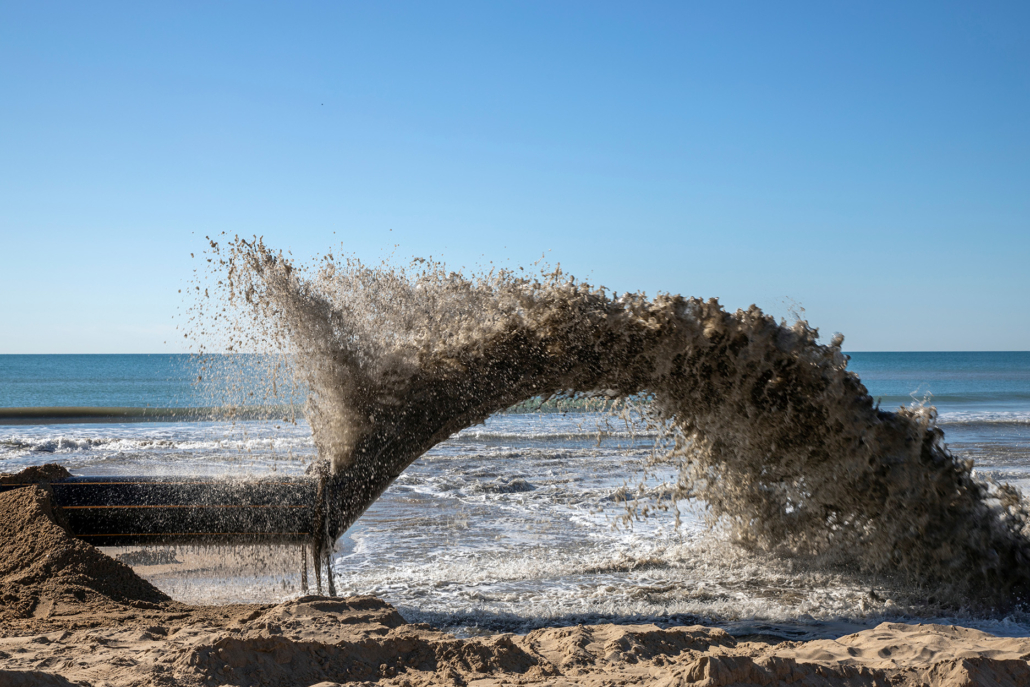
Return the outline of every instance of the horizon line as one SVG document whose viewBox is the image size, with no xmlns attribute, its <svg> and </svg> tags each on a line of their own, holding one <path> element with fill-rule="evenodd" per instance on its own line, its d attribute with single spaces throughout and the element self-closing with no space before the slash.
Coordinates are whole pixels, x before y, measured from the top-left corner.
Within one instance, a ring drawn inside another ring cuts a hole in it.
<svg viewBox="0 0 1030 687">
<path fill-rule="evenodd" d="M 258 353 L 254 352 L 238 353 L 214 352 L 199 353 L 181 352 L 174 352 L 86 353 L 0 353 L 0 357 L 7 356 L 114 356 L 118 355 L 129 356 L 184 356 L 237 355 L 262 355 L 271 353 Z M 1030 349 L 981 349 L 977 350 L 965 349 L 947 349 L 891 350 L 882 349 L 872 350 L 850 350 L 844 349 L 844 354 L 861 353 L 1030 353 Z"/>
</svg>

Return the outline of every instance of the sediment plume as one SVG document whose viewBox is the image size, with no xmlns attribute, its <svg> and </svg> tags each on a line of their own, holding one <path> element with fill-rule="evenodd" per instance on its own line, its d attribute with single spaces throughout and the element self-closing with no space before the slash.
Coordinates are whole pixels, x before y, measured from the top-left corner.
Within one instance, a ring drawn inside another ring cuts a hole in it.
<svg viewBox="0 0 1030 687">
<path fill-rule="evenodd" d="M 779 323 L 756 307 L 729 313 L 715 301 L 673 295 L 613 294 L 557 271 L 535 277 L 505 270 L 470 276 L 449 272 L 440 264 L 417 260 L 410 268 L 374 267 L 330 254 L 307 267 L 255 240 L 235 238 L 223 246 L 211 241 L 212 291 L 203 288 L 193 321 L 203 338 L 220 331 L 219 348 L 279 354 L 276 371 L 287 371 L 309 390 L 307 413 L 322 463 L 327 542 L 334 540 L 418 457 L 453 434 L 527 399 L 582 393 L 606 398 L 644 399 L 647 416 L 667 430 L 666 457 L 681 465 L 676 495 L 703 498 L 713 519 L 726 524 L 737 541 L 750 547 L 874 574 L 899 583 L 927 588 L 941 601 L 1006 606 L 1023 600 L 1030 587 L 1028 510 L 1015 488 L 983 482 L 972 474 L 972 464 L 949 454 L 931 408 L 879 410 L 857 376 L 848 370 L 839 335 L 823 346 L 807 322 Z"/>
</svg>

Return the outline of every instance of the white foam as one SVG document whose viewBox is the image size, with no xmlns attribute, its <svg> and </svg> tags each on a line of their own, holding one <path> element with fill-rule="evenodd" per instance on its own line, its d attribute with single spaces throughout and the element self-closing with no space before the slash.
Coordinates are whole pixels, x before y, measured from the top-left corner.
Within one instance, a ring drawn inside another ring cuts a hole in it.
<svg viewBox="0 0 1030 687">
<path fill-rule="evenodd" d="M 938 416 L 939 423 L 947 430 L 948 425 L 987 424 L 995 424 L 1030 425 L 1030 411 L 999 411 L 966 410 L 962 411 L 951 411 L 941 412 Z"/>
</svg>

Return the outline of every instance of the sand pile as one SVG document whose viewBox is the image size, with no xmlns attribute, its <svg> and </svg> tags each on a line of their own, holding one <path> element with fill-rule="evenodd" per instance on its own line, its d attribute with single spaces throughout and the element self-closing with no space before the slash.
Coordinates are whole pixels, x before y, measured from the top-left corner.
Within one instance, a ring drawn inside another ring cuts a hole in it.
<svg viewBox="0 0 1030 687">
<path fill-rule="evenodd" d="M 21 484 L 32 484 L 45 483 L 49 481 L 62 479 L 70 476 L 71 473 L 61 465 L 52 463 L 48 463 L 40 466 L 31 466 L 24 469 L 20 473 L 6 474 L 0 474 L 0 485 Z"/>
<path fill-rule="evenodd" d="M 0 494 L 0 621 L 29 617 L 44 618 L 61 613 L 69 605 L 78 615 L 85 605 L 96 610 L 118 604 L 154 604 L 169 601 L 169 597 L 135 574 L 131 568 L 101 553 L 92 546 L 72 537 L 62 525 L 59 510 L 54 508 L 49 487 L 44 484 L 33 484 Z"/>
</svg>

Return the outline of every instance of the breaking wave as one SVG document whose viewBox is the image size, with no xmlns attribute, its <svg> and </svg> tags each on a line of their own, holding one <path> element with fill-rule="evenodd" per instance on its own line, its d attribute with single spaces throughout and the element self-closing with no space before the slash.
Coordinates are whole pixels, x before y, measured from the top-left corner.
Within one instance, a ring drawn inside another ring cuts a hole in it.
<svg viewBox="0 0 1030 687">
<path fill-rule="evenodd" d="M 952 411 L 941 413 L 938 418 L 938 423 L 942 425 L 975 425 L 979 424 L 990 425 L 997 425 L 1030 426 L 1030 413 L 1015 411 Z"/>
<path fill-rule="evenodd" d="M 138 452 L 157 449 L 182 451 L 222 449 L 228 452 L 243 452 L 249 450 L 265 448 L 276 448 L 283 449 L 295 446 L 302 447 L 308 442 L 304 439 L 284 440 L 280 438 L 233 440 L 186 441 L 182 440 L 140 439 L 133 440 L 112 438 L 88 438 L 57 436 L 37 439 L 28 438 L 22 439 L 16 438 L 0 441 L 0 451 L 46 453 L 80 452 L 86 450 L 118 452 Z"/>
</svg>

